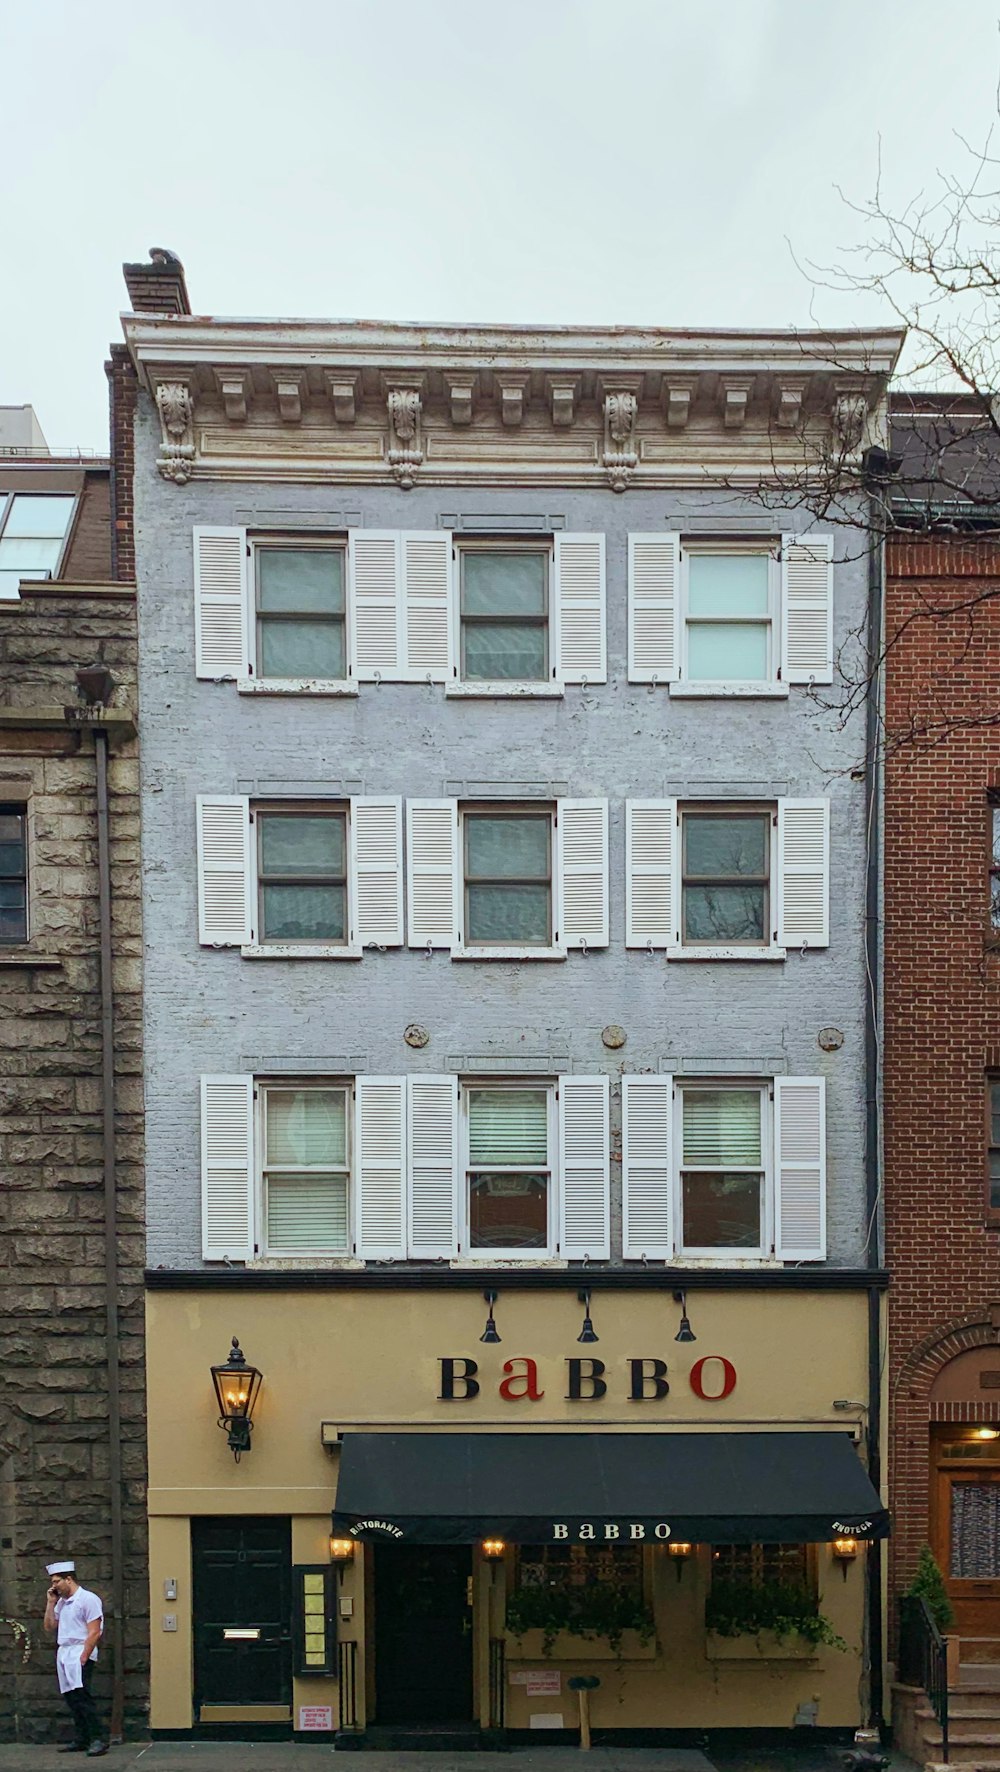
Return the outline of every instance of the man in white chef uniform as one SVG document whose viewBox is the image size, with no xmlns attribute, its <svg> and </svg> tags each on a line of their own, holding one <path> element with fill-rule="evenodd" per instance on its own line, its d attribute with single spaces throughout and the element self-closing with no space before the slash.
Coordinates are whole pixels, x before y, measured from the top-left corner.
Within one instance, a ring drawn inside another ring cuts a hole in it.
<svg viewBox="0 0 1000 1772">
<path fill-rule="evenodd" d="M 76 1582 L 74 1561 L 58 1561 L 45 1567 L 50 1580 L 43 1626 L 48 1634 L 57 1633 L 57 1671 L 60 1689 L 73 1717 L 75 1740 L 58 1752 L 81 1752 L 95 1758 L 108 1752 L 108 1745 L 103 1739 L 91 1690 L 97 1646 L 103 1631 L 103 1606 L 100 1598 Z"/>
</svg>

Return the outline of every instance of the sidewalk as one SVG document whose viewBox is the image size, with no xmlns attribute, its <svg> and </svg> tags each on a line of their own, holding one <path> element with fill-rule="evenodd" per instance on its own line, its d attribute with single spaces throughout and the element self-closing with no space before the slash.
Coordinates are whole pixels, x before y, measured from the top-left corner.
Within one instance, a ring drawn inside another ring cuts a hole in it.
<svg viewBox="0 0 1000 1772">
<path fill-rule="evenodd" d="M 517 1749 L 497 1755 L 407 1752 L 371 1752 L 336 1755 L 339 1772 L 841 1772 L 844 1749 L 796 1744 L 788 1748 L 758 1751 L 714 1750 L 710 1757 L 694 1749 L 639 1749 L 594 1747 L 585 1760 L 575 1748 Z M 107 1768 L 143 1772 L 313 1772 L 332 1765 L 335 1756 L 332 1744 L 158 1742 L 151 1744 L 132 1743 L 114 1748 L 98 1763 Z M 61 1772 L 90 1763 L 85 1756 L 59 1755 L 54 1747 L 0 1745 L 0 1772 Z M 911 1761 L 893 1753 L 892 1772 L 917 1772 Z"/>
</svg>

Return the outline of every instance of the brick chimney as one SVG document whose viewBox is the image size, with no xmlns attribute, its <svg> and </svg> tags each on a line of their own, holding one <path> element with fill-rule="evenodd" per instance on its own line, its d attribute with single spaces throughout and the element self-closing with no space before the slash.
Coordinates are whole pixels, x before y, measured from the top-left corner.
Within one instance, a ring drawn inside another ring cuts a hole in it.
<svg viewBox="0 0 1000 1772">
<path fill-rule="evenodd" d="M 191 311 L 183 266 L 179 258 L 168 249 L 150 248 L 150 264 L 123 264 L 123 272 L 133 312 L 166 315 L 188 315 Z"/>
</svg>

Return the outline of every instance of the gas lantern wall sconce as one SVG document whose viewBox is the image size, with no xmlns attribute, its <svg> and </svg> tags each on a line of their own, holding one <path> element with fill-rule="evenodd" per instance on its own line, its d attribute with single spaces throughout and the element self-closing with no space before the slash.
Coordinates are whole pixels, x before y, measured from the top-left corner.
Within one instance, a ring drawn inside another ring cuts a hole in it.
<svg viewBox="0 0 1000 1772">
<path fill-rule="evenodd" d="M 674 1302 L 681 1306 L 681 1314 L 679 1328 L 674 1341 L 681 1343 L 691 1343 L 697 1339 L 693 1331 L 687 1314 L 686 1291 L 676 1289 L 673 1293 Z"/>
<path fill-rule="evenodd" d="M 331 1537 L 329 1541 L 330 1558 L 338 1573 L 338 1582 L 342 1586 L 346 1567 L 352 1562 L 355 1552 L 355 1542 L 352 1538 Z"/>
<path fill-rule="evenodd" d="M 678 1581 L 682 1578 L 684 1565 L 691 1556 L 693 1551 L 693 1545 L 689 1542 L 670 1540 L 667 1546 L 668 1554 L 674 1563 Z"/>
<path fill-rule="evenodd" d="M 500 1561 L 504 1558 L 506 1550 L 506 1544 L 504 1540 L 499 1538 L 488 1538 L 481 1541 L 481 1553 L 484 1559 L 489 1562 L 495 1562 Z"/>
<path fill-rule="evenodd" d="M 859 1544 L 856 1538 L 849 1536 L 845 1536 L 834 1539 L 832 1545 L 832 1556 L 840 1563 L 844 1581 L 846 1582 L 848 1567 L 857 1557 L 859 1553 Z"/>
<path fill-rule="evenodd" d="M 223 1364 L 211 1366 L 211 1371 L 220 1413 L 217 1425 L 227 1433 L 229 1447 L 238 1463 L 243 1453 L 251 1450 L 252 1418 L 263 1376 L 262 1372 L 247 1362 L 235 1336 L 227 1361 Z"/>
</svg>

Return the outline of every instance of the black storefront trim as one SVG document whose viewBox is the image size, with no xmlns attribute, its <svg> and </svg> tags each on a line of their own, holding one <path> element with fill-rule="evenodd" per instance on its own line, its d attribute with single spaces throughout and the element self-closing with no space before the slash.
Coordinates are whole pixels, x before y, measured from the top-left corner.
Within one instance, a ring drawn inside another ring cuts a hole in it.
<svg viewBox="0 0 1000 1772">
<path fill-rule="evenodd" d="M 596 1292 L 698 1290 L 857 1291 L 888 1288 L 890 1275 L 883 1269 L 722 1269 L 606 1269 L 581 1264 L 559 1270 L 492 1268 L 454 1270 L 444 1265 L 422 1267 L 390 1264 L 387 1268 L 275 1270 L 230 1268 L 219 1270 L 146 1268 L 144 1281 L 148 1290 L 255 1290 L 278 1291 L 317 1290 L 478 1290 L 488 1289 L 561 1291 L 585 1281 Z"/>
</svg>

